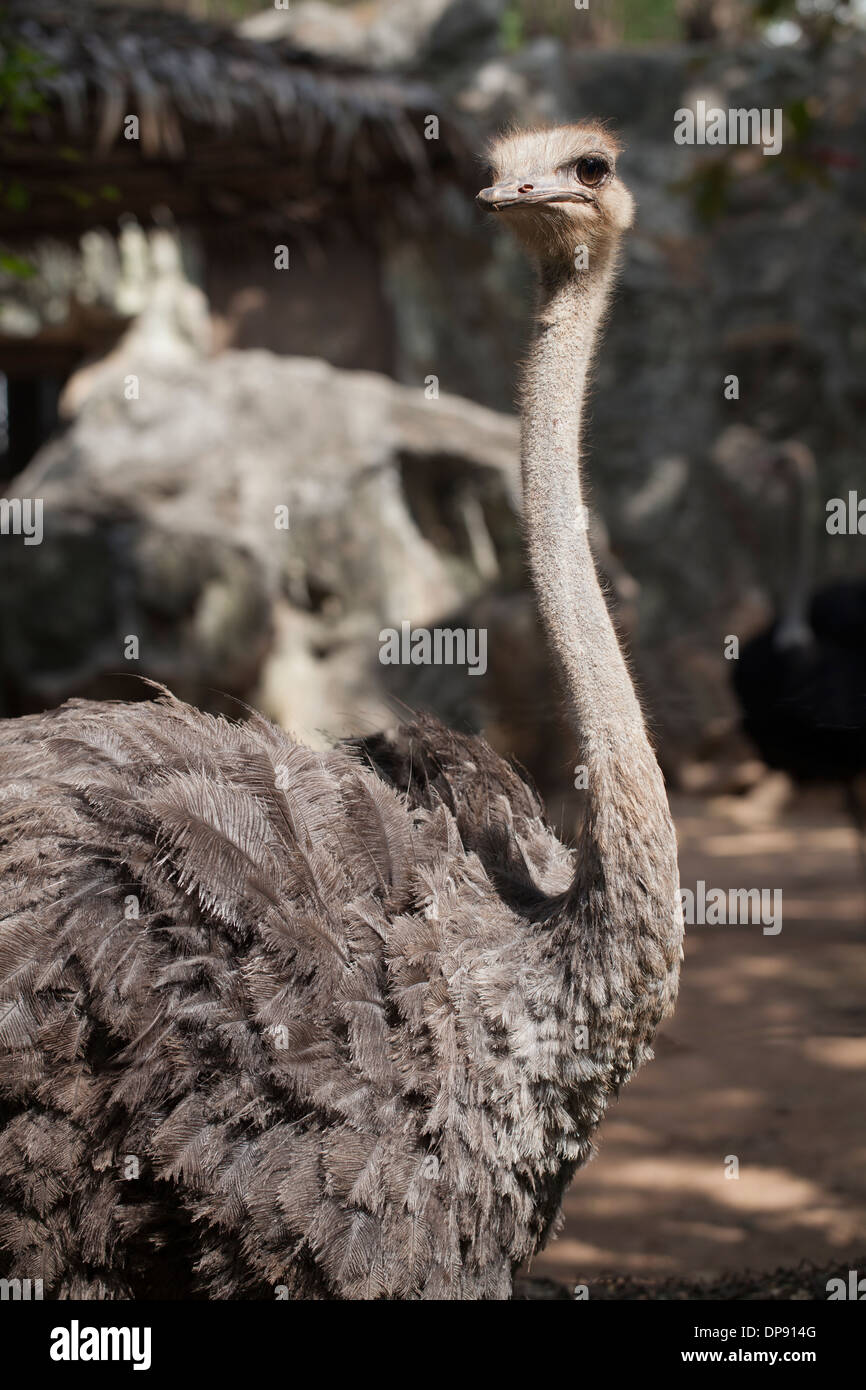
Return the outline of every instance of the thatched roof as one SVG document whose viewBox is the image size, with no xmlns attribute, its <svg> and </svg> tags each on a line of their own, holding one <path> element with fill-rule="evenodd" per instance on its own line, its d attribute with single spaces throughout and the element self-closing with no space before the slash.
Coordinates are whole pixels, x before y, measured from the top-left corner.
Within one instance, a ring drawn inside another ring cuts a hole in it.
<svg viewBox="0 0 866 1390">
<path fill-rule="evenodd" d="M 19 130 L 7 111 L 0 119 L 0 161 L 26 191 L 0 210 L 0 234 L 71 230 L 129 211 L 146 216 L 154 205 L 166 204 L 178 218 L 255 220 L 269 215 L 282 223 L 314 221 L 327 212 L 358 213 L 386 183 L 399 199 L 438 172 L 455 172 L 463 157 L 459 131 L 446 119 L 438 96 L 424 84 L 328 64 L 278 44 L 253 42 L 227 28 L 174 13 L 92 3 L 72 7 L 57 0 L 10 0 L 0 20 L 0 68 L 14 51 L 25 54 L 26 84 L 34 90 L 38 105 Z M 424 118 L 431 113 L 441 116 L 440 140 L 424 139 Z M 139 117 L 139 141 L 124 138 L 124 120 L 130 113 Z"/>
</svg>

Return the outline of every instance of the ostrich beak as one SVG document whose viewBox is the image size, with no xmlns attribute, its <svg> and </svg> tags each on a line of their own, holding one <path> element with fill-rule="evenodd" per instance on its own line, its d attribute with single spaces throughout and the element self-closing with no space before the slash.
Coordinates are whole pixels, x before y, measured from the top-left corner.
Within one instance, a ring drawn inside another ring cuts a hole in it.
<svg viewBox="0 0 866 1390">
<path fill-rule="evenodd" d="M 510 207 L 564 202 L 593 203 L 597 200 L 589 194 L 566 187 L 554 180 L 518 183 L 514 182 L 500 183 L 481 190 L 477 196 L 477 203 L 487 210 L 497 212 Z"/>
</svg>

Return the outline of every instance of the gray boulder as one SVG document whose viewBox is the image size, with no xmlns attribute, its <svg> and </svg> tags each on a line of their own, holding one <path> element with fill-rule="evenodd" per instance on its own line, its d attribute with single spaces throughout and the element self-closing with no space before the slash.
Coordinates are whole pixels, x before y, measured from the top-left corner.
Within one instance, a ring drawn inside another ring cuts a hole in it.
<svg viewBox="0 0 866 1390">
<path fill-rule="evenodd" d="M 140 328 L 131 341 L 71 382 L 66 395 L 75 412 L 65 433 L 42 450 L 9 494 L 42 500 L 44 539 L 37 547 L 8 535 L 2 549 L 2 623 L 8 706 L 36 708 L 72 693 L 102 694 L 117 672 L 139 671 L 212 708 L 216 691 L 250 697 L 259 679 L 271 711 L 286 724 L 344 730 L 354 708 L 361 719 L 385 715 L 377 633 L 404 620 L 423 626 L 475 599 L 492 585 L 517 586 L 516 421 L 455 397 L 432 398 L 369 372 L 343 373 L 318 360 L 280 357 L 262 351 L 230 352 L 208 360 L 188 349 L 150 351 Z"/>
</svg>

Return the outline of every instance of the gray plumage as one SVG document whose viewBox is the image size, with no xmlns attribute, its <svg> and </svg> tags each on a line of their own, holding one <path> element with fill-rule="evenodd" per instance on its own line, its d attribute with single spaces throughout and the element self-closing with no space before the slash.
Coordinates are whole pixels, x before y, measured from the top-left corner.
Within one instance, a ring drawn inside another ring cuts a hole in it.
<svg viewBox="0 0 866 1390">
<path fill-rule="evenodd" d="M 675 844 L 664 791 L 580 527 L 568 544 L 584 557 L 545 580 L 539 560 L 541 534 L 565 499 L 567 530 L 579 488 L 576 426 L 568 431 L 570 465 L 538 455 L 529 429 L 523 442 L 530 557 L 542 612 L 589 775 L 583 832 L 573 853 L 553 835 L 534 789 L 483 743 L 423 717 L 394 735 L 311 752 L 255 714 L 243 725 L 209 717 L 163 694 L 136 705 L 72 702 L 49 714 L 0 723 L 0 863 L 5 891 L 0 943 L 0 1256 L 9 1277 L 42 1277 L 50 1297 L 247 1297 L 508 1298 L 513 1269 L 545 1241 L 573 1170 L 591 1154 L 593 1133 L 609 1099 L 646 1056 L 654 1029 L 675 998 L 681 939 Z M 605 297 L 610 275 L 576 281 L 562 263 L 563 218 L 590 205 L 576 197 L 543 210 L 554 219 L 539 348 L 557 355 L 558 328 L 587 355 L 598 317 L 581 340 L 582 295 Z M 505 141 L 504 157 L 559 159 L 554 142 L 616 154 L 594 126 Z M 610 202 L 596 203 L 614 241 L 624 192 L 612 176 Z M 553 408 L 580 416 L 568 374 L 552 393 Z M 524 419 L 547 409 L 529 369 Z M 562 614 L 587 639 L 576 668 Z M 560 414 L 541 433 L 556 442 Z"/>
</svg>

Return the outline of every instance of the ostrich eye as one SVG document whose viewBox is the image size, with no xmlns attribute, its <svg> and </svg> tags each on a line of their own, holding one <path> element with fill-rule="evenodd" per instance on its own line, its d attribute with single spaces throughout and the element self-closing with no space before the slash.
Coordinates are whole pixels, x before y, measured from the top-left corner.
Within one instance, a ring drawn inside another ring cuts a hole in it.
<svg viewBox="0 0 866 1390">
<path fill-rule="evenodd" d="M 596 155 L 578 160 L 574 167 L 578 178 L 586 187 L 597 187 L 610 175 L 610 167 L 606 160 Z"/>
</svg>

